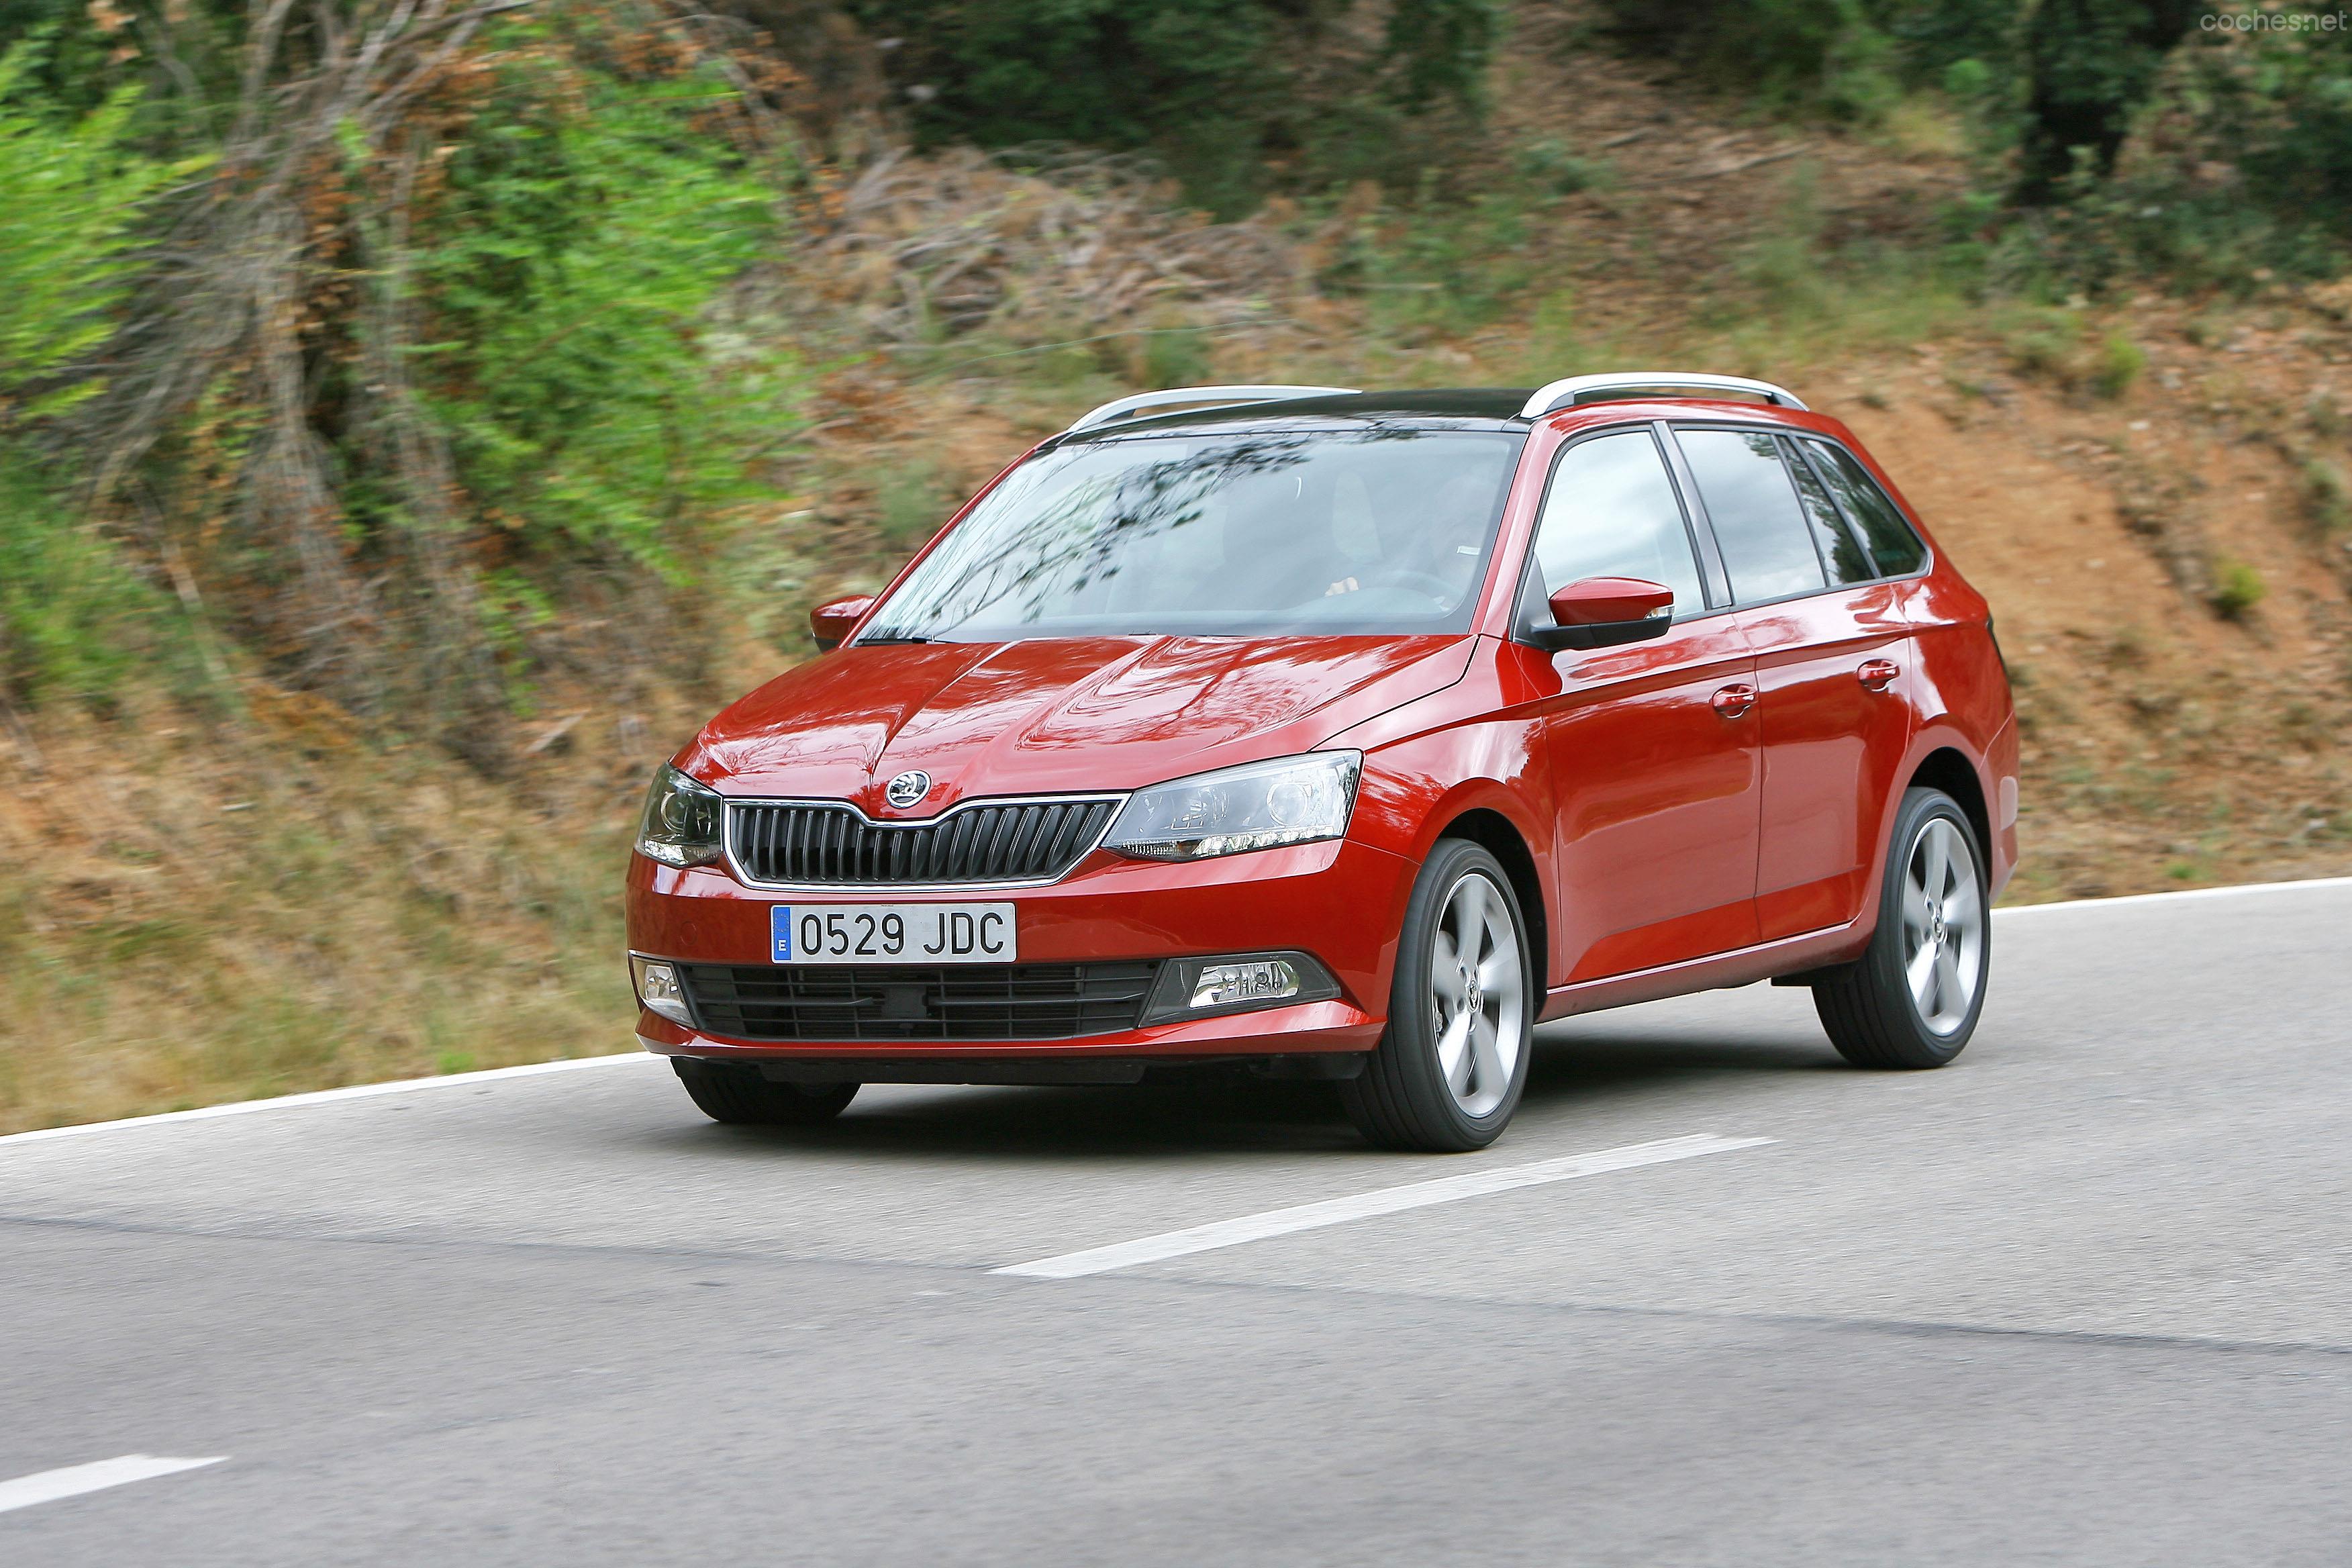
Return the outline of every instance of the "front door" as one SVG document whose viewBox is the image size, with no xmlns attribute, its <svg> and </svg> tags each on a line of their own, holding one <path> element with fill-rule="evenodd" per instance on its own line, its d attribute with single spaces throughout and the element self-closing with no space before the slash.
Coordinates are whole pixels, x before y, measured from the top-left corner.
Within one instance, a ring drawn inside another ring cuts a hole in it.
<svg viewBox="0 0 2352 1568">
<path fill-rule="evenodd" d="M 1656 581 L 1675 591 L 1675 625 L 1658 639 L 1612 648 L 1534 656 L 1549 668 L 1532 671 L 1545 687 L 1543 738 L 1556 800 L 1559 907 L 1554 913 L 1553 973 L 1568 984 L 1656 967 L 1753 943 L 1759 760 L 1755 662 L 1737 617 L 1710 605 L 1702 589 L 1692 531 L 1649 426 L 1591 437 L 1566 448 L 1557 465 L 1538 528 L 1527 612 L 1542 623 L 1548 594 L 1583 577 L 1609 575 Z"/>
</svg>

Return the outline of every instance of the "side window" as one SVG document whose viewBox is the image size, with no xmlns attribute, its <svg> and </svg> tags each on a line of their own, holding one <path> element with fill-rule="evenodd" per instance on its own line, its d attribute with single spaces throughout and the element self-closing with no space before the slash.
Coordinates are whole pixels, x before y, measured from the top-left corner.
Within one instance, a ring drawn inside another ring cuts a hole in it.
<svg viewBox="0 0 2352 1568">
<path fill-rule="evenodd" d="M 1827 579 L 1788 469 L 1783 465 L 1775 437 L 1764 432 L 1710 429 L 1678 429 L 1675 434 L 1694 475 L 1730 579 L 1735 600 L 1744 605 L 1824 588 Z"/>
<path fill-rule="evenodd" d="M 1814 457 L 1827 484 L 1864 537 L 1880 575 L 1902 576 L 1918 570 L 1926 559 L 1926 548 L 1899 510 L 1858 460 L 1835 444 L 1808 437 L 1805 444 Z"/>
<path fill-rule="evenodd" d="M 1570 447 L 1557 466 L 1538 526 L 1534 550 L 1541 581 L 1536 586 L 1538 600 L 1575 581 L 1594 576 L 1633 577 L 1657 583 L 1674 591 L 1675 617 L 1685 618 L 1706 609 L 1694 551 L 1682 509 L 1653 436 L 1644 429 L 1594 437 Z"/>
<path fill-rule="evenodd" d="M 1812 531 L 1818 552 L 1828 567 L 1832 581 L 1840 585 L 1870 582 L 1882 574 L 1842 519 L 1821 479 L 1785 437 L 1780 441 Z"/>
</svg>

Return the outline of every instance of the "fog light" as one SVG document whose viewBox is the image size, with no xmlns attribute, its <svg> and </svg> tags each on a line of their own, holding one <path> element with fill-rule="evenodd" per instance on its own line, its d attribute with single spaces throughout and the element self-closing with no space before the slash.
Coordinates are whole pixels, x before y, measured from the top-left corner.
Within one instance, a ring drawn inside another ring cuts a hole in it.
<svg viewBox="0 0 2352 1568">
<path fill-rule="evenodd" d="M 1172 960 L 1163 965 L 1142 1022 L 1151 1024 L 1337 997 L 1340 989 L 1322 964 L 1304 952 L 1282 952 Z"/>
<path fill-rule="evenodd" d="M 691 1021 L 681 981 L 673 963 L 632 956 L 630 960 L 637 998 L 647 1010 L 678 1024 L 691 1026 Z"/>
<path fill-rule="evenodd" d="M 1276 959 L 1212 964 L 1202 968 L 1194 984 L 1189 1007 L 1195 1010 L 1244 1002 L 1275 1000 L 1297 996 L 1301 984 L 1297 969 L 1289 961 Z"/>
</svg>

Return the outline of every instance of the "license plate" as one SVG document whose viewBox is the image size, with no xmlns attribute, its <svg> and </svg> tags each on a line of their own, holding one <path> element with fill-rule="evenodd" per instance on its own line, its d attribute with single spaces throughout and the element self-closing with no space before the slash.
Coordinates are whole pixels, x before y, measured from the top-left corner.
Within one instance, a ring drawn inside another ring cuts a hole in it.
<svg viewBox="0 0 2352 1568">
<path fill-rule="evenodd" d="M 1011 963 L 1016 959 L 1015 906 L 1009 902 L 986 903 L 809 904 L 772 907 L 772 961 L 777 963 L 932 964 Z"/>
</svg>

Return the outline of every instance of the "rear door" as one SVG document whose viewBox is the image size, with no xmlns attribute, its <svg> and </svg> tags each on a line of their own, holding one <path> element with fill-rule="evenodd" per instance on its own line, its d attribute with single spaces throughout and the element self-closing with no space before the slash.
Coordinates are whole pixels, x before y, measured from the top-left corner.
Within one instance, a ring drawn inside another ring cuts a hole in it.
<svg viewBox="0 0 2352 1568">
<path fill-rule="evenodd" d="M 1790 437 L 1767 430 L 1682 426 L 1675 431 L 1728 576 L 1738 620 L 1756 658 L 1762 752 L 1761 817 L 1755 885 L 1759 938 L 1767 941 L 1846 923 L 1863 909 L 1886 801 L 1909 742 L 1913 720 L 1908 694 L 1914 663 L 1900 585 L 1885 581 L 1862 538 L 1832 502 L 1822 475 Z"/>
<path fill-rule="evenodd" d="M 1533 655 L 1546 686 L 1542 735 L 1555 790 L 1560 908 L 1554 912 L 1554 973 L 1570 984 L 1675 963 L 1754 942 L 1759 758 L 1754 663 L 1737 617 L 1704 586 L 1694 530 L 1669 476 L 1658 434 L 1646 425 L 1597 435 L 1567 447 L 1558 460 L 1540 518 L 1520 610 L 1524 625 L 1549 625 L 1549 593 L 1585 576 L 1631 576 L 1661 583 L 1675 592 L 1675 623 L 1662 637 L 1618 647 Z"/>
</svg>

